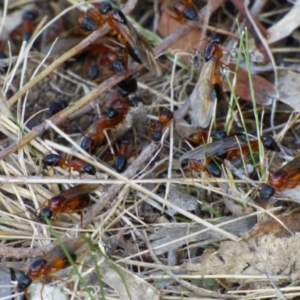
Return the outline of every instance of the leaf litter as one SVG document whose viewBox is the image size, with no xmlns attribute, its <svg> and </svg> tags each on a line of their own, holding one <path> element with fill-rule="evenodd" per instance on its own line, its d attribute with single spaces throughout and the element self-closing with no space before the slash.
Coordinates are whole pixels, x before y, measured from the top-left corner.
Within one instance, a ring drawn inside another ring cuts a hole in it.
<svg viewBox="0 0 300 300">
<path fill-rule="evenodd" d="M 38 223 L 35 216 L 47 200 L 77 183 L 102 184 L 106 186 L 91 194 L 93 205 L 83 216 L 83 230 L 80 226 L 80 215 L 59 215 L 53 223 L 60 236 L 73 236 L 79 232 L 88 234 L 94 245 L 105 248 L 108 258 L 97 252 L 98 265 L 94 265 L 91 258 L 93 250 L 80 256 L 79 264 L 89 284 L 93 282 L 95 299 L 102 293 L 114 299 L 193 299 L 197 298 L 234 299 L 288 298 L 299 297 L 297 283 L 299 279 L 298 260 L 299 237 L 298 188 L 275 193 L 268 204 L 257 199 L 257 189 L 262 181 L 267 182 L 267 176 L 263 177 L 255 170 L 258 164 L 267 163 L 260 168 L 264 171 L 280 168 L 275 156 L 268 154 L 242 173 L 250 180 L 233 175 L 229 167 L 223 166 L 220 178 L 180 168 L 180 157 L 190 149 L 185 140 L 195 130 L 186 114 L 189 105 L 180 106 L 191 93 L 198 78 L 198 70 L 191 69 L 188 58 L 171 72 L 173 58 L 168 57 L 164 63 L 165 79 L 155 79 L 141 71 L 141 66 L 133 66 L 133 70 L 138 72 L 139 95 L 145 102 L 131 112 L 130 120 L 118 130 L 108 132 L 113 142 L 126 132 L 135 135 L 134 145 L 136 149 L 127 171 L 121 175 L 106 166 L 112 162 L 99 163 L 102 149 L 96 160 L 84 152 L 83 158 L 97 167 L 97 178 L 56 168 L 49 170 L 47 176 L 41 173 L 39 161 L 43 155 L 59 150 L 66 153 L 73 153 L 73 144 L 87 134 L 90 123 L 113 97 L 115 91 L 105 92 L 121 80 L 117 75 L 99 85 L 81 76 L 82 64 L 59 67 L 54 63 L 60 63 L 73 56 L 61 42 L 54 49 L 55 55 L 42 62 L 41 54 L 50 48 L 48 42 L 35 45 L 37 52 L 16 51 L 18 40 L 11 49 L 13 57 L 4 60 L 1 76 L 1 132 L 7 136 L 1 142 L 1 225 L 0 233 L 3 241 L 0 251 L 3 266 L 25 271 L 30 261 L 50 251 L 56 240 L 49 226 Z M 226 14 L 234 8 L 236 13 L 240 10 L 243 16 L 254 29 L 250 29 L 251 42 L 249 50 L 252 62 L 254 93 L 259 109 L 262 131 L 273 131 L 282 141 L 282 151 L 295 149 L 294 141 L 298 131 L 297 118 L 299 103 L 297 62 L 289 69 L 289 63 L 277 48 L 290 45 L 284 39 L 291 36 L 299 25 L 298 11 L 299 1 L 281 6 L 265 0 L 265 9 L 255 13 L 259 0 L 250 9 L 254 18 L 247 16 L 247 9 L 240 1 L 208 1 L 198 12 L 204 18 L 196 24 L 190 22 L 176 23 L 162 5 L 163 17 L 158 27 L 163 39 L 155 54 L 172 49 L 173 54 L 178 50 L 191 53 L 197 48 L 201 58 L 207 39 L 198 38 L 206 34 L 207 24 L 212 36 L 216 32 L 229 33 L 222 47 L 225 51 L 224 70 L 231 70 L 232 82 L 236 81 L 235 95 L 241 98 L 237 109 L 230 103 L 231 112 L 227 115 L 228 103 L 218 103 L 216 118 L 229 124 L 245 122 L 248 131 L 256 127 L 252 95 L 246 64 L 242 64 L 236 76 L 232 75 L 235 66 L 231 51 L 237 43 L 238 31 L 231 33 L 233 24 Z M 175 107 L 175 124 L 169 123 L 159 143 L 150 142 L 146 121 L 147 117 L 157 121 L 157 106 Z M 52 123 L 42 123 L 49 116 L 42 110 L 58 99 L 67 100 L 68 109 L 60 115 L 51 118 Z M 12 31 L 12 19 L 19 23 L 24 7 L 9 7 L 8 18 L 2 29 L 7 37 Z M 74 292 L 62 283 L 64 294 L 83 299 L 89 297 L 83 286 L 74 284 Z M 22 137 L 21 125 L 37 111 L 41 111 L 26 136 Z M 270 37 L 263 42 L 259 40 L 260 32 L 255 33 L 260 20 L 268 29 Z M 282 62 L 284 70 L 269 62 L 265 67 L 260 65 L 272 51 L 277 63 Z M 144 4 L 127 1 L 126 9 L 152 10 Z M 53 3 L 54 16 L 70 5 L 68 1 L 62 1 L 64 7 L 58 7 Z M 249 163 L 238 159 L 233 162 L 235 168 L 241 169 Z M 81 9 L 72 8 L 76 21 L 83 14 Z M 47 130 L 49 143 L 36 137 Z M 255 61 L 254 56 L 260 48 L 263 61 Z M 183 44 L 171 44 L 186 34 Z M 163 4 L 172 11 L 172 0 Z M 224 90 L 233 92 L 223 79 Z M 61 133 L 55 126 L 66 123 Z M 6 73 L 7 62 L 10 67 L 20 66 Z M 15 113 L 16 119 L 10 118 L 8 109 Z M 154 9 L 152 15 L 159 19 L 158 11 Z M 26 93 L 26 101 L 17 101 Z M 66 279 L 68 271 L 63 271 L 61 276 Z M 99 32 L 93 32 L 91 39 L 96 38 Z M 101 279 L 94 277 L 97 269 Z M 222 114 L 221 106 L 225 107 L 226 113 Z M 253 175 L 256 184 L 250 183 Z M 225 10 L 218 8 L 224 3 Z M 78 46 L 75 52 L 84 49 Z M 173 166 L 168 163 L 173 157 Z M 133 16 L 140 19 L 134 11 Z M 278 107 L 273 106 L 276 99 Z"/>
</svg>

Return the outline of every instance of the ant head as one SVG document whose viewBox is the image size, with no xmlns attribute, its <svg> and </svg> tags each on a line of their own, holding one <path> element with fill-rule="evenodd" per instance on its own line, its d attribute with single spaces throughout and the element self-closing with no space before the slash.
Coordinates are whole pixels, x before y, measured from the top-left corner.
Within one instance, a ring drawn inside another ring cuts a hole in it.
<svg viewBox="0 0 300 300">
<path fill-rule="evenodd" d="M 160 127 L 160 125 L 158 128 L 153 130 L 151 133 L 151 137 L 154 142 L 160 142 L 160 141 L 162 137 L 162 131 Z M 159 121 L 157 124 L 161 124 Z"/>
<path fill-rule="evenodd" d="M 52 212 L 49 208 L 45 207 L 46 208 L 43 208 L 40 212 L 38 216 L 39 221 L 43 222 L 41 223 L 46 223 L 46 219 L 50 220 L 53 214 Z"/>
<path fill-rule="evenodd" d="M 193 21 L 197 21 L 199 20 L 199 16 L 197 10 L 194 9 L 196 8 L 190 7 L 188 8 L 186 8 L 183 13 L 183 17 L 188 20 Z"/>
<path fill-rule="evenodd" d="M 219 128 L 216 128 L 212 130 L 211 135 L 212 138 L 218 140 L 220 140 L 226 137 L 227 135 L 227 134 L 223 129 Z"/>
<path fill-rule="evenodd" d="M 270 136 L 266 137 L 264 137 L 263 140 L 263 144 L 266 149 L 277 152 L 280 152 L 280 149 L 274 139 Z"/>
<path fill-rule="evenodd" d="M 122 59 L 114 59 L 112 63 L 112 67 L 114 71 L 117 75 L 121 75 L 125 73 L 126 70 L 123 63 Z"/>
<path fill-rule="evenodd" d="M 221 40 L 220 36 L 216 35 L 212 37 L 209 41 L 210 43 L 214 43 L 221 44 Z"/>
<path fill-rule="evenodd" d="M 125 97 L 132 93 L 134 93 L 137 89 L 137 81 L 135 78 L 129 77 L 125 79 L 118 83 L 118 89 L 122 96 Z"/>
<path fill-rule="evenodd" d="M 98 64 L 95 63 L 93 64 L 88 68 L 87 75 L 90 80 L 92 80 L 96 79 L 97 76 L 98 78 L 99 72 L 99 68 Z"/>
<path fill-rule="evenodd" d="M 184 19 L 191 21 L 198 21 L 199 19 L 199 17 L 197 7 L 196 7 L 192 5 L 186 5 L 188 4 L 184 2 L 186 1 L 179 1 L 174 4 L 173 8 L 175 12 L 179 17 L 180 18 L 181 16 L 185 18 Z"/>
<path fill-rule="evenodd" d="M 209 40 L 209 42 L 205 48 L 205 55 L 204 53 L 205 60 L 206 62 L 210 60 L 212 57 L 216 55 L 219 56 L 219 59 L 222 55 L 222 51 L 219 47 L 220 42 L 220 38 L 217 36 L 215 36 Z"/>
<path fill-rule="evenodd" d="M 259 194 L 259 196 L 261 200 L 266 201 L 275 193 L 275 190 L 270 186 L 266 184 L 264 184 L 263 186 L 262 184 Z"/>
<path fill-rule="evenodd" d="M 47 113 L 51 116 L 52 116 L 59 112 L 68 106 L 67 102 L 66 102 L 63 100 L 59 100 L 55 102 L 54 102 L 49 106 L 48 111 Z"/>
<path fill-rule="evenodd" d="M 93 167 L 90 163 L 86 163 L 84 167 L 83 166 L 83 171 L 88 174 L 92 175 L 96 175 L 96 171 L 94 167 L 94 165 Z"/>
<path fill-rule="evenodd" d="M 35 272 L 41 270 L 47 263 L 47 261 L 45 259 L 41 258 L 36 260 L 30 265 L 30 267 L 27 273 L 29 275 L 33 272 Z"/>
<path fill-rule="evenodd" d="M 26 275 L 24 274 L 20 276 L 18 280 L 17 289 L 20 293 L 21 292 L 28 288 L 32 282 L 32 280 Z"/>
<path fill-rule="evenodd" d="M 33 21 L 34 20 L 38 17 L 38 12 L 34 10 L 27 10 L 29 11 L 25 11 L 22 16 L 22 20 L 27 20 L 25 19 Z"/>
<path fill-rule="evenodd" d="M 222 174 L 222 172 L 220 168 L 216 163 L 212 162 L 210 162 L 206 167 L 208 172 L 214 176 L 215 177 L 216 177 L 220 178 Z"/>
<path fill-rule="evenodd" d="M 61 157 L 59 155 L 55 154 L 49 154 L 45 156 L 44 156 L 42 160 L 43 165 L 48 166 L 56 166 L 56 165 L 59 161 Z"/>
<path fill-rule="evenodd" d="M 172 111 L 168 108 L 167 107 L 164 107 L 160 108 L 160 112 L 159 110 L 160 115 L 167 116 L 168 116 L 172 115 Z"/>
<path fill-rule="evenodd" d="M 235 126 L 231 129 L 230 134 L 232 135 L 236 135 L 241 136 L 245 135 L 245 129 L 243 127 L 239 126 Z"/>
<path fill-rule="evenodd" d="M 187 166 L 188 166 L 189 162 L 189 160 L 190 159 L 186 158 L 182 160 L 181 163 L 181 167 L 184 168 Z"/>
<path fill-rule="evenodd" d="M 109 2 L 105 2 L 100 6 L 99 11 L 100 13 L 105 14 L 106 14 L 113 9 L 110 3 Z"/>
<path fill-rule="evenodd" d="M 125 25 L 127 24 L 127 20 L 125 16 L 122 11 L 121 11 L 117 9 L 112 9 L 111 11 L 111 15 L 113 19 L 114 20 L 119 23 Z"/>
<path fill-rule="evenodd" d="M 125 155 L 118 155 L 118 157 L 117 157 L 113 166 L 116 170 L 119 173 L 123 173 L 121 172 L 125 171 L 127 164 L 127 159 Z"/>
<path fill-rule="evenodd" d="M 81 143 L 81 148 L 86 151 L 89 151 L 91 149 L 93 145 L 93 141 L 91 137 L 89 136 L 85 136 Z"/>
</svg>

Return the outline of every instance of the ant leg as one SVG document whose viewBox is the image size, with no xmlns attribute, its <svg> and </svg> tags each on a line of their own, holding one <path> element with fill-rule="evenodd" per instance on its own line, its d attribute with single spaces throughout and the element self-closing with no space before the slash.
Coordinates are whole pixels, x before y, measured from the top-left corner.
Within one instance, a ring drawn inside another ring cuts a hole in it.
<svg viewBox="0 0 300 300">
<path fill-rule="evenodd" d="M 44 278 L 42 278 L 44 277 L 40 278 L 41 284 L 42 282 L 42 287 L 40 293 L 41 299 L 43 300 L 43 293 L 44 287 L 46 284 L 46 282 Z"/>
</svg>

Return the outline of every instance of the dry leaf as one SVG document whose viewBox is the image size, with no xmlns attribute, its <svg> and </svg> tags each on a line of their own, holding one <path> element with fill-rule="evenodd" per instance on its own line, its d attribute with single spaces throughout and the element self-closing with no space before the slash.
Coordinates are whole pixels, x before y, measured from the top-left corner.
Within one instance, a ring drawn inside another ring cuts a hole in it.
<svg viewBox="0 0 300 300">
<path fill-rule="evenodd" d="M 269 235 L 267 234 L 273 235 L 277 237 L 283 237 L 290 236 L 290 234 L 285 227 L 281 225 L 277 220 L 272 218 L 272 219 L 256 224 L 254 228 L 250 231 L 244 234 L 242 234 L 242 237 L 247 240 L 255 237 L 259 237 L 265 235 Z M 296 212 L 289 215 L 281 216 L 277 217 L 292 233 L 299 232 L 300 230 L 300 212 Z"/>
<path fill-rule="evenodd" d="M 197 198 L 194 197 L 187 193 L 184 189 L 180 188 L 180 186 L 173 184 L 170 187 L 169 197 L 168 198 L 169 202 L 170 202 L 183 209 L 187 211 L 196 211 L 197 209 L 198 203 Z M 177 211 L 173 209 L 169 208 L 168 209 L 168 213 L 173 216 L 173 215 L 177 213 Z"/>
<path fill-rule="evenodd" d="M 300 74 L 296 72 L 289 70 L 283 69 L 279 69 L 278 72 L 278 89 L 280 97 L 279 100 L 287 104 L 297 111 L 300 111 L 300 88 L 299 84 L 300 80 Z"/>
<path fill-rule="evenodd" d="M 262 105 L 271 105 L 274 99 L 276 99 L 277 92 L 275 86 L 271 83 L 262 77 L 256 74 L 252 74 L 252 78 L 256 103 Z M 248 71 L 247 71 L 240 67 L 236 76 L 236 81 L 235 92 L 237 96 L 244 100 L 252 101 L 251 92 L 249 82 Z M 234 72 L 230 72 L 229 75 L 230 81 L 233 82 L 234 77 L 234 73 L 236 66 L 235 64 L 229 64 L 228 67 Z M 224 78 L 223 85 L 224 91 L 230 91 L 228 84 Z"/>
<path fill-rule="evenodd" d="M 222 240 L 225 238 L 217 233 L 211 230 L 203 232 L 199 232 L 207 228 L 203 226 L 198 224 L 182 224 L 176 223 L 174 224 L 166 225 L 156 232 L 149 237 L 153 249 L 159 246 L 159 248 L 154 251 L 156 255 L 159 255 L 168 252 L 172 249 L 176 249 L 188 243 L 195 242 L 200 246 L 200 244 L 205 245 Z M 241 233 L 249 231 L 253 227 L 256 222 L 256 218 L 252 216 L 252 217 L 245 216 L 243 219 L 237 219 L 233 222 L 220 227 L 224 230 L 228 232 L 236 235 L 240 235 Z M 220 224 L 234 219 L 232 218 L 228 218 L 223 218 L 210 220 L 215 225 Z"/>
<path fill-rule="evenodd" d="M 189 136 L 197 131 L 197 129 L 196 127 L 191 125 L 184 120 L 179 120 L 181 121 L 175 122 L 175 127 L 176 131 L 179 135 L 180 137 L 184 139 L 189 137 Z"/>
<path fill-rule="evenodd" d="M 212 249 L 208 250 L 201 256 L 201 264 L 187 263 L 184 268 L 193 275 L 226 275 L 230 278 L 223 277 L 225 282 L 229 283 L 240 284 L 240 290 L 244 287 L 248 289 L 254 289 L 271 285 L 267 276 L 261 279 L 257 278 L 254 281 L 251 276 L 279 275 L 271 278 L 275 281 L 276 285 L 281 283 L 299 280 L 300 276 L 300 260 L 299 251 L 300 235 L 298 235 L 288 238 L 280 238 L 270 235 L 251 240 L 251 242 L 238 241 L 238 242 L 229 241 L 221 242 L 219 250 Z M 249 279 L 245 278 L 239 278 L 239 275 L 249 276 Z M 227 275 L 237 275 L 232 278 Z"/>
<path fill-rule="evenodd" d="M 191 29 L 188 34 L 183 37 L 184 38 L 179 39 L 172 45 L 171 50 L 178 50 L 187 52 L 191 54 L 195 52 L 195 45 L 196 47 L 200 37 L 200 31 L 195 29 Z M 183 25 L 173 18 L 171 14 L 171 13 L 168 9 L 164 9 L 162 13 L 160 21 L 158 28 L 159 28 L 159 34 L 164 38 L 168 36 L 179 28 L 179 27 Z M 188 63 L 190 62 L 190 58 L 188 57 L 183 57 L 182 59 L 186 61 Z"/>
<path fill-rule="evenodd" d="M 270 34 L 270 37 L 268 41 L 269 44 L 273 43 L 282 39 L 290 35 L 296 28 L 300 26 L 300 20 L 299 16 L 300 12 L 300 1 L 296 0 L 292 9 L 279 21 L 275 22 L 273 26 L 271 26 L 268 30 Z"/>
</svg>

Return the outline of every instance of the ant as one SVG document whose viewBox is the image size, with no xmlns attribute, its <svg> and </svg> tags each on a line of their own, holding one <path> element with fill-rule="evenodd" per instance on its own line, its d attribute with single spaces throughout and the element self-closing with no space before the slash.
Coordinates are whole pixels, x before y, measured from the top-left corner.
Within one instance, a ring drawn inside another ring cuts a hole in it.
<svg viewBox="0 0 300 300">
<path fill-rule="evenodd" d="M 131 23 L 127 19 L 121 11 L 117 9 L 113 9 L 109 2 L 104 2 L 100 7 L 98 12 L 95 8 L 87 10 L 87 17 L 79 22 L 80 27 L 87 31 L 93 31 L 107 23 L 109 24 L 112 29 L 110 33 L 111 35 L 115 35 L 119 41 L 125 48 L 134 61 L 141 64 L 144 64 L 148 70 L 153 70 L 159 77 L 161 73 L 160 68 L 157 63 L 152 49 L 151 47 L 137 31 Z"/>
<path fill-rule="evenodd" d="M 95 132 L 90 134 L 83 139 L 81 146 L 85 151 L 93 151 L 96 145 L 101 145 L 105 139 L 105 135 L 104 130 L 111 130 L 115 129 L 118 125 L 122 123 L 133 104 L 127 99 L 117 98 L 112 102 L 112 107 L 105 109 L 103 113 L 95 123 Z"/>
<path fill-rule="evenodd" d="M 158 142 L 161 140 L 162 136 L 163 129 L 168 126 L 173 117 L 173 113 L 167 108 L 160 108 L 159 113 L 158 121 L 153 121 L 152 119 L 148 126 L 151 138 L 156 142 Z"/>
<path fill-rule="evenodd" d="M 150 133 L 151 139 L 155 142 L 160 142 L 162 137 L 163 128 L 163 124 L 161 122 L 157 121 L 151 120 L 149 124 L 148 123 L 148 128 Z"/>
<path fill-rule="evenodd" d="M 221 177 L 221 170 L 218 165 L 214 162 L 210 161 L 207 163 L 203 163 L 197 160 L 191 159 L 186 159 L 188 158 L 181 160 L 181 167 L 183 168 L 187 166 L 187 164 L 190 168 L 192 170 L 196 172 L 203 172 L 207 171 L 207 172 L 215 177 Z"/>
<path fill-rule="evenodd" d="M 248 143 L 246 137 L 240 136 L 230 136 L 223 139 L 215 141 L 212 143 L 200 145 L 200 146 L 194 149 L 183 155 L 180 159 L 183 167 L 189 165 L 191 169 L 197 172 L 203 171 L 202 172 L 206 171 L 216 177 L 221 177 L 221 171 L 217 163 L 211 161 L 210 157 L 214 157 L 221 162 L 224 159 L 229 159 L 243 155 L 247 155 L 250 151 Z M 262 137 L 262 142 L 266 149 L 273 151 L 279 151 L 278 146 L 272 137 Z M 258 150 L 258 138 L 249 140 L 250 145 L 253 152 Z M 208 159 L 208 163 L 204 163 L 200 161 Z"/>
<path fill-rule="evenodd" d="M 96 79 L 99 75 L 100 71 L 104 65 L 109 66 L 113 74 L 123 75 L 126 71 L 126 67 L 127 63 L 126 54 L 123 53 L 122 56 L 113 47 L 109 47 L 102 44 L 94 44 L 89 47 L 87 52 L 88 54 L 88 61 L 93 56 L 97 55 L 97 61 L 90 66 L 87 71 L 87 75 L 90 80 Z M 120 50 L 124 53 L 124 48 Z"/>
<path fill-rule="evenodd" d="M 38 13 L 35 11 L 25 11 L 22 16 L 22 21 L 23 33 L 22 40 L 28 42 L 30 39 L 34 30 L 33 23 L 34 20 L 38 17 Z"/>
<path fill-rule="evenodd" d="M 174 4 L 173 8 L 175 12 L 178 17 L 177 19 L 180 21 L 186 21 L 184 20 L 194 21 L 198 21 L 199 19 L 198 10 L 197 8 L 192 1 L 193 0 L 182 0 L 184 1 L 179 1 Z"/>
<path fill-rule="evenodd" d="M 200 130 L 202 131 L 195 132 L 190 135 L 186 140 L 194 147 L 198 146 L 202 144 L 206 144 L 208 140 L 209 136 L 208 135 L 208 131 Z M 226 137 L 227 137 L 227 134 L 224 130 L 219 128 L 216 128 L 212 130 L 210 137 L 215 140 L 220 140 Z"/>
<path fill-rule="evenodd" d="M 71 168 L 75 171 L 86 173 L 92 175 L 96 175 L 96 171 L 95 169 L 92 165 L 81 160 L 76 158 L 67 160 L 59 155 L 55 154 L 49 154 L 45 156 L 44 156 L 42 160 L 42 163 L 47 166 L 54 167 L 58 166 L 64 169 L 69 169 L 70 172 Z"/>
<path fill-rule="evenodd" d="M 113 168 L 119 173 L 120 173 L 124 172 L 127 166 L 128 158 L 132 155 L 129 151 L 130 141 L 126 138 L 122 138 L 122 139 L 115 143 L 115 146 L 112 152 L 106 152 L 104 156 L 103 160 L 108 161 L 113 160 L 114 158 Z M 118 154 L 116 155 L 114 154 L 114 150 Z"/>
<path fill-rule="evenodd" d="M 43 257 L 36 260 L 30 265 L 26 274 L 21 275 L 18 279 L 17 290 L 20 292 L 25 291 L 30 286 L 33 281 L 38 280 L 44 281 L 44 276 L 52 276 L 52 274 L 68 267 L 71 265 L 68 258 L 67 258 L 62 250 L 59 246 L 56 246 Z M 67 250 L 72 260 L 76 262 L 77 256 L 74 252 L 83 245 L 85 241 L 83 238 L 74 238 L 76 239 L 71 239 L 64 242 L 64 246 Z"/>
<path fill-rule="evenodd" d="M 40 213 L 38 214 L 38 218 L 42 223 L 46 223 L 46 219 L 50 220 L 54 216 L 58 213 L 66 213 L 70 214 L 78 211 L 81 215 L 81 222 L 82 220 L 82 209 L 88 207 L 90 203 L 90 198 L 89 194 L 95 190 L 99 187 L 99 185 L 85 184 L 80 184 L 63 192 L 58 195 L 53 197 L 47 201 L 47 205 L 41 209 Z"/>
<path fill-rule="evenodd" d="M 300 156 L 298 156 L 274 172 L 271 172 L 268 177 L 268 183 L 262 186 L 260 192 L 260 198 L 266 202 L 276 191 L 280 192 L 287 188 L 292 189 L 298 185 L 300 181 Z"/>
<path fill-rule="evenodd" d="M 215 99 L 223 99 L 224 97 L 222 85 L 222 79 L 220 75 L 220 69 L 222 65 L 221 59 L 223 55 L 222 49 L 220 47 L 220 42 L 219 38 L 215 37 L 210 40 L 205 49 L 205 62 L 202 67 L 199 77 L 198 81 L 190 97 L 191 110 L 192 114 L 192 120 L 195 125 L 203 128 L 207 128 L 211 121 L 213 115 L 213 111 L 215 103 Z"/>
<path fill-rule="evenodd" d="M 210 156 L 214 156 L 220 159 L 229 159 L 243 155 L 247 155 L 250 151 L 248 144 L 249 141 L 250 146 L 253 151 L 257 151 L 259 143 L 258 142 L 258 138 L 248 136 L 230 136 L 220 140 L 218 140 L 211 143 L 202 145 L 192 150 L 181 156 L 180 160 L 190 159 L 199 161 L 204 159 Z M 268 136 L 269 137 L 261 137 L 263 144 L 265 148 L 272 151 L 279 152 L 280 150 L 278 146 L 272 137 Z M 247 137 L 249 138 L 247 142 Z"/>
<path fill-rule="evenodd" d="M 172 111 L 171 111 L 167 108 L 164 107 L 159 109 L 159 117 L 158 117 L 160 122 L 161 122 L 164 128 L 169 124 L 173 117 L 173 115 Z"/>
<path fill-rule="evenodd" d="M 211 132 L 210 137 L 214 140 L 220 140 L 226 138 L 227 136 L 244 135 L 245 133 L 243 127 L 238 126 L 234 126 L 230 131 L 228 135 L 227 134 L 224 129 L 221 128 L 224 126 L 220 126 L 216 128 L 214 128 Z M 198 146 L 202 144 L 206 144 L 208 140 L 208 131 L 204 130 L 199 131 L 191 134 L 186 140 L 194 147 Z"/>
<path fill-rule="evenodd" d="M 31 10 L 26 10 L 22 15 L 22 22 L 20 26 L 13 31 L 13 38 L 18 39 L 22 39 L 22 41 L 24 41 L 28 43 L 31 37 L 34 30 L 34 27 L 33 22 L 38 16 L 38 15 L 37 11 Z"/>
<path fill-rule="evenodd" d="M 129 140 L 125 138 L 124 138 L 120 141 L 120 145 L 118 151 L 118 155 L 115 160 L 114 165 L 113 167 L 115 168 L 117 172 L 121 173 L 124 172 L 127 166 L 128 153 L 128 149 L 130 144 Z"/>
<path fill-rule="evenodd" d="M 120 75 L 124 74 L 126 70 L 122 59 L 120 59 L 119 55 L 114 51 L 103 45 L 101 45 L 101 46 L 99 49 L 101 53 L 98 58 L 97 61 L 97 65 L 101 66 L 104 63 L 110 65 L 112 69 L 115 74 Z M 126 66 L 128 64 L 126 63 L 125 63 Z"/>
</svg>

